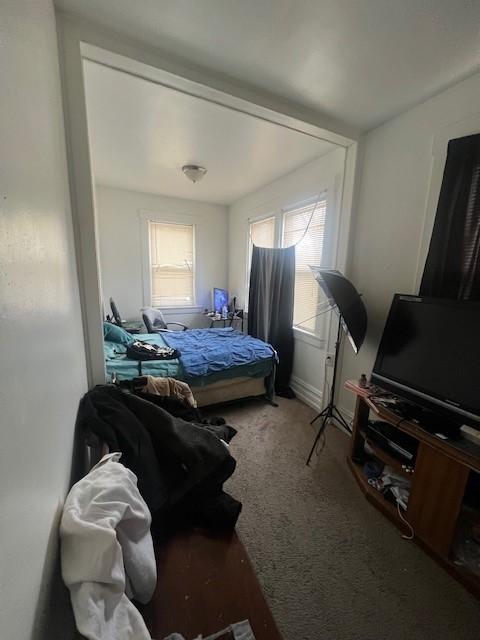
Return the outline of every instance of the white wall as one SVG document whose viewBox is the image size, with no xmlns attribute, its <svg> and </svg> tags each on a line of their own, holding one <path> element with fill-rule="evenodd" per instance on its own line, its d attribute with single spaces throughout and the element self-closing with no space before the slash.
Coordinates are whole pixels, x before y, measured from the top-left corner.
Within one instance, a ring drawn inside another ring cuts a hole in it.
<svg viewBox="0 0 480 640">
<path fill-rule="evenodd" d="M 444 152 L 448 138 L 480 132 L 480 75 L 477 74 L 368 133 L 362 142 L 363 152 L 359 193 L 354 215 L 356 222 L 353 230 L 352 257 L 350 276 L 357 287 L 363 294 L 369 317 L 369 327 L 366 342 L 357 356 L 346 345 L 341 376 L 342 380 L 356 378 L 363 372 L 370 374 L 386 317 L 394 292 L 416 293 L 423 266 L 441 184 L 442 163 L 435 162 L 432 153 L 441 146 Z M 353 406 L 352 395 L 342 389 L 340 404 L 351 410 Z"/>
<path fill-rule="evenodd" d="M 109 297 L 114 298 L 124 319 L 139 319 L 141 307 L 146 306 L 144 302 L 142 271 L 142 250 L 145 254 L 145 242 L 141 235 L 146 231 L 141 217 L 152 215 L 156 219 L 170 222 L 195 224 L 196 309 L 191 312 L 166 312 L 167 320 L 179 320 L 190 326 L 207 326 L 207 321 L 200 313 L 206 308 L 212 308 L 212 290 L 215 286 L 223 288 L 227 286 L 227 208 L 222 206 L 101 186 L 96 189 L 96 210 L 98 229 L 102 291 L 107 312 Z"/>
<path fill-rule="evenodd" d="M 62 590 L 52 595 L 58 546 L 57 533 L 60 511 L 69 484 L 74 424 L 79 398 L 86 389 L 86 371 L 69 200 L 54 11 L 50 0 L 3 0 L 0 10 L 1 50 L 0 63 L 0 82 L 2 94 L 0 105 L 0 501 L 0 627 L 2 637 L 14 639 L 72 638 L 71 621 Z"/>
<path fill-rule="evenodd" d="M 283 208 L 317 195 L 323 190 L 327 189 L 327 214 L 331 223 L 332 238 L 339 236 L 341 202 L 345 154 L 345 149 L 340 147 L 239 200 L 229 207 L 229 292 L 238 296 L 240 307 L 245 304 L 247 269 L 249 219 L 253 219 L 278 212 Z M 295 330 L 295 351 L 292 381 L 292 386 L 300 397 L 316 407 L 320 407 L 324 382 L 324 366 L 327 344 L 325 340 L 319 340 Z M 333 246 L 332 265 L 344 269 L 335 258 L 338 247 Z M 327 332 L 324 337 L 328 339 Z"/>
</svg>

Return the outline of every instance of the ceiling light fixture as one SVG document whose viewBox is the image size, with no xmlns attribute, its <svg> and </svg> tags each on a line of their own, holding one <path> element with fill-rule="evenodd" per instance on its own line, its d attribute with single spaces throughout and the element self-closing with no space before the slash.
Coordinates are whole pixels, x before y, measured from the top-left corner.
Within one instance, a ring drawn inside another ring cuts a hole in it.
<svg viewBox="0 0 480 640">
<path fill-rule="evenodd" d="M 184 165 L 182 168 L 183 173 L 185 174 L 188 179 L 195 183 L 199 181 L 204 177 L 207 172 L 207 169 L 201 166 L 195 165 Z"/>
</svg>

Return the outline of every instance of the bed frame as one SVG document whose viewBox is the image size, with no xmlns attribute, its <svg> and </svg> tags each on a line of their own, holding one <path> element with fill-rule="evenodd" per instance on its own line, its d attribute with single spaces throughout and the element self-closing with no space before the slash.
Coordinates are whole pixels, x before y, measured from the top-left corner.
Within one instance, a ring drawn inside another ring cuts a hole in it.
<svg viewBox="0 0 480 640">
<path fill-rule="evenodd" d="M 204 386 L 195 386 L 189 385 L 197 402 L 198 407 L 202 407 L 236 401 L 237 400 L 251 398 L 263 398 L 273 406 L 278 406 L 275 401 L 275 391 L 274 387 L 276 364 L 273 358 L 272 371 L 269 376 L 262 378 L 240 377 L 223 380 Z"/>
<path fill-rule="evenodd" d="M 250 397 L 267 396 L 265 387 L 266 380 L 263 378 L 256 378 L 240 377 L 214 383 L 204 386 L 197 387 L 191 386 L 192 392 L 197 402 L 197 407 L 203 407 L 224 402 L 229 402 Z M 268 399 L 273 401 L 273 397 Z"/>
<path fill-rule="evenodd" d="M 275 401 L 275 384 L 276 362 L 272 357 L 272 370 L 270 374 L 264 378 L 240 377 L 217 381 L 208 385 L 199 386 L 189 385 L 199 408 L 214 405 L 228 403 L 243 399 L 254 398 L 263 399 L 276 408 L 278 405 Z M 115 384 L 120 384 L 114 372 L 111 382 Z M 122 380 L 120 383 L 127 382 Z"/>
</svg>

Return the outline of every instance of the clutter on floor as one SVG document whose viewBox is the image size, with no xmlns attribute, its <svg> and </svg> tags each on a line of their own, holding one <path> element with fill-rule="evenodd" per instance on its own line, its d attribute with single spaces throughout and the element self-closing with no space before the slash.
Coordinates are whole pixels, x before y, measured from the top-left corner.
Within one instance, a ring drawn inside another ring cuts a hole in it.
<svg viewBox="0 0 480 640">
<path fill-rule="evenodd" d="M 206 637 L 201 635 L 196 637 L 194 640 L 255 640 L 255 637 L 248 621 L 247 620 L 232 624 L 227 628 Z M 165 638 L 165 640 L 185 640 L 184 636 L 174 633 Z"/>
<path fill-rule="evenodd" d="M 380 492 L 387 498 L 399 505 L 403 510 L 407 509 L 411 483 L 408 479 L 396 472 L 392 467 L 385 465 L 380 461 L 374 460 L 365 463 L 363 470 L 364 474 L 367 478 L 369 484 Z"/>
</svg>

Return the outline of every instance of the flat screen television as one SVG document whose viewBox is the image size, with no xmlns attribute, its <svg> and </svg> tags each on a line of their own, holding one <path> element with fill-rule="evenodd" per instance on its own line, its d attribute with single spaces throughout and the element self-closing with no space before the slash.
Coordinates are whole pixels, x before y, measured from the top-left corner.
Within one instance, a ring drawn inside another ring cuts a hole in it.
<svg viewBox="0 0 480 640">
<path fill-rule="evenodd" d="M 224 289 L 218 288 L 213 288 L 213 309 L 215 312 L 222 313 L 223 308 L 225 305 L 228 309 L 228 291 Z"/>
<path fill-rule="evenodd" d="M 372 382 L 426 409 L 458 424 L 468 424 L 480 430 L 480 302 L 447 300 L 395 294 L 388 316 L 372 373 Z"/>
</svg>

